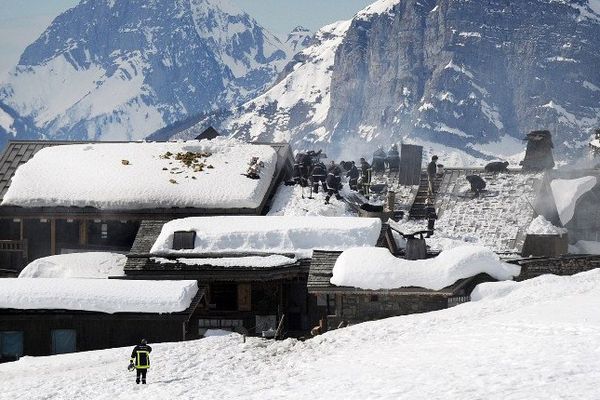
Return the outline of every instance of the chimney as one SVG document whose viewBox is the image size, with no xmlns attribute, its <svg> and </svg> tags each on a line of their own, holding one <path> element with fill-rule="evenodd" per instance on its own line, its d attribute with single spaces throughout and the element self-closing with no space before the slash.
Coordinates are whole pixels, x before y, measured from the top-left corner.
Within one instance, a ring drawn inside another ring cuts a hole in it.
<svg viewBox="0 0 600 400">
<path fill-rule="evenodd" d="M 551 133 L 545 129 L 540 131 L 533 131 L 527 135 L 527 147 L 525 157 L 521 164 L 523 168 L 523 171 L 538 172 L 554 168 L 555 165 L 552 152 L 553 146 Z"/>
</svg>

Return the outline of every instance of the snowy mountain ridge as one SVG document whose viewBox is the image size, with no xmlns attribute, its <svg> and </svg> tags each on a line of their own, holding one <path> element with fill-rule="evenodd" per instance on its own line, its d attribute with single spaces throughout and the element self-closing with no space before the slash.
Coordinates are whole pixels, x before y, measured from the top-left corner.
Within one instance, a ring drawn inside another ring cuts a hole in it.
<svg viewBox="0 0 600 400">
<path fill-rule="evenodd" d="M 592 129 L 600 124 L 600 45 L 595 38 L 600 37 L 599 0 L 537 0 L 529 2 L 380 0 L 361 11 L 350 21 L 324 28 L 318 32 L 312 45 L 297 55 L 286 76 L 266 93 L 228 113 L 222 113 L 201 120 L 197 126 L 178 133 L 175 137 L 191 137 L 209 125 L 246 139 L 275 140 L 290 139 L 295 149 L 322 147 L 331 155 L 356 157 L 369 154 L 377 144 L 386 146 L 393 142 L 423 144 L 427 149 L 458 153 L 461 159 L 518 158 L 524 147 L 521 141 L 525 133 L 537 129 L 551 129 L 560 158 L 576 157 L 589 140 Z"/>
<path fill-rule="evenodd" d="M 58 139 L 131 140 L 143 138 L 156 130 L 193 115 L 235 105 L 254 96 L 273 81 L 292 56 L 289 48 L 250 17 L 225 0 L 184 0 L 149 1 L 135 0 L 83 0 L 78 5 L 58 16 L 41 36 L 25 50 L 18 64 L 0 87 L 0 100 L 22 117 L 34 121 L 35 127 L 44 137 Z M 17 131 L 17 137 L 37 136 L 30 131 Z M 2 124 L 5 135 L 10 128 L 5 120 Z"/>
</svg>

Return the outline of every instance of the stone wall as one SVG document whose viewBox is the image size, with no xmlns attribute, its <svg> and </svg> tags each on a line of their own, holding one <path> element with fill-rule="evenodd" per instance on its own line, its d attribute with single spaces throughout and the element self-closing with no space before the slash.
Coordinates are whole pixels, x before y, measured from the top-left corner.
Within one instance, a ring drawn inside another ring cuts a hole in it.
<svg viewBox="0 0 600 400">
<path fill-rule="evenodd" d="M 572 275 L 600 267 L 600 256 L 586 255 L 582 256 L 573 255 L 554 258 L 528 259 L 510 261 L 521 266 L 521 274 L 514 280 L 521 281 L 531 279 L 544 274 L 567 275 Z"/>
<path fill-rule="evenodd" d="M 355 323 L 403 315 L 433 311 L 447 308 L 448 304 L 447 297 L 436 295 L 381 295 L 359 294 L 343 294 L 337 296 L 335 316 L 328 316 L 328 323 L 329 327 L 337 326 L 341 320 L 351 323 Z"/>
</svg>

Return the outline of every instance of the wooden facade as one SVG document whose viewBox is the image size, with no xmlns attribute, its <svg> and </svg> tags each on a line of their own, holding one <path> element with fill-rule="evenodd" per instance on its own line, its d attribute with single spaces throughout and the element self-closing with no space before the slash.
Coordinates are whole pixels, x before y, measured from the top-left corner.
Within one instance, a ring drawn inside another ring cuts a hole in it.
<svg viewBox="0 0 600 400">
<path fill-rule="evenodd" d="M 0 335 L 9 335 L 21 341 L 19 353 L 15 354 L 15 348 L 19 348 L 14 342 L 10 349 L 0 349 L 0 361 L 11 361 L 22 356 L 41 356 L 68 352 L 85 351 L 134 345 L 142 338 L 146 338 L 149 342 L 162 342 L 181 341 L 189 338 L 191 316 L 204 304 L 205 288 L 200 288 L 190 307 L 182 312 L 167 314 L 135 313 L 122 313 L 108 314 L 97 312 L 62 310 L 26 310 L 0 309 Z M 71 339 L 61 344 L 57 339 L 58 333 Z"/>
<path fill-rule="evenodd" d="M 108 251 L 126 253 L 131 248 L 141 220 L 159 220 L 163 221 L 192 216 L 227 215 L 260 215 L 265 212 L 269 200 L 274 194 L 281 182 L 290 176 L 293 165 L 293 157 L 288 144 L 268 143 L 259 143 L 272 146 L 278 154 L 276 171 L 270 186 L 259 207 L 254 209 L 244 208 L 165 208 L 130 210 L 101 210 L 91 207 L 30 207 L 0 206 L 0 268 L 20 270 L 28 263 L 38 258 L 52 255 L 83 251 Z M 18 167 L 32 158 L 37 152 L 46 147 L 73 144 L 80 144 L 85 142 L 42 141 L 14 141 L 9 143 L 5 151 L 0 158 L 0 201 L 8 189 L 12 177 Z"/>
</svg>

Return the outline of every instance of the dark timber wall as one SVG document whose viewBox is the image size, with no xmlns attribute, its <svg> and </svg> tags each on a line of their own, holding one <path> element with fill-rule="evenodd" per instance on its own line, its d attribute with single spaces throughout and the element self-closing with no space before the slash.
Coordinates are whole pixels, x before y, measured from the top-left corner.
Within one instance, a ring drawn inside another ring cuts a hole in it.
<svg viewBox="0 0 600 400">
<path fill-rule="evenodd" d="M 169 319 L 163 319 L 159 316 L 148 318 L 132 317 L 128 319 L 122 316 L 93 313 L 74 314 L 76 313 L 47 313 L 39 312 L 28 314 L 5 313 L 0 311 L 0 331 L 22 331 L 24 336 L 23 343 L 24 355 L 33 356 L 51 355 L 52 351 L 52 330 L 59 329 L 67 329 L 76 330 L 76 348 L 77 352 L 134 345 L 138 343 L 141 338 L 145 338 L 151 343 L 184 340 L 185 326 L 183 320 Z"/>
</svg>

